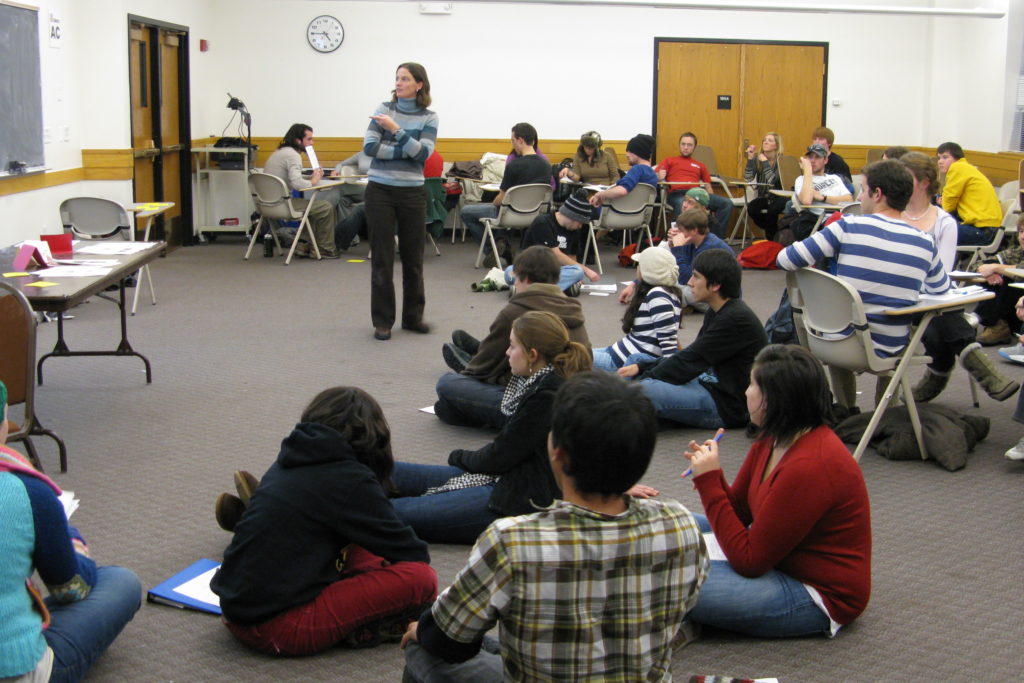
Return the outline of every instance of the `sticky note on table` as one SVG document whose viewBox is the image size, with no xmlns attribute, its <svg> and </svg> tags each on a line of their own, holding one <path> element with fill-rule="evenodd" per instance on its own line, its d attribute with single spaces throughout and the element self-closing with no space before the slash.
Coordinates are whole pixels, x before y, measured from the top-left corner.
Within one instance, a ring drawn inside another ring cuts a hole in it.
<svg viewBox="0 0 1024 683">
<path fill-rule="evenodd" d="M 29 283 L 23 286 L 30 287 L 36 287 L 43 288 L 52 286 L 56 286 L 60 283 L 53 282 L 41 281 L 36 281 L 38 282 Z"/>
<path fill-rule="evenodd" d="M 30 274 L 27 272 L 7 272 L 3 273 L 3 277 L 8 278 L 21 277 L 25 277 Z"/>
</svg>

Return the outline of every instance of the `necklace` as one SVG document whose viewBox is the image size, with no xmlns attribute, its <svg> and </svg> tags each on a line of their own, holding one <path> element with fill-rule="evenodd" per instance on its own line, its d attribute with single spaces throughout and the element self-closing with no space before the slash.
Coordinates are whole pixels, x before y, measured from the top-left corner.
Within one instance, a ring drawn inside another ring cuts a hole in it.
<svg viewBox="0 0 1024 683">
<path fill-rule="evenodd" d="M 911 216 L 905 209 L 902 213 L 907 219 L 913 221 L 917 221 L 923 218 L 930 212 L 933 207 L 932 205 L 929 205 L 924 212 L 917 216 Z"/>
</svg>

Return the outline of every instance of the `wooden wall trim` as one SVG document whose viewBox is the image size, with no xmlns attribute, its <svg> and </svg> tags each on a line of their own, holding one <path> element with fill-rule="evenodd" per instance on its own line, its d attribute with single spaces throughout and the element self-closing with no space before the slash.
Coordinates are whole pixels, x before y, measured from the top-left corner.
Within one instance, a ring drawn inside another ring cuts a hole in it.
<svg viewBox="0 0 1024 683">
<path fill-rule="evenodd" d="M 133 158 L 131 149 L 91 149 L 82 151 L 82 167 L 57 171 L 51 171 L 22 176 L 9 176 L 0 178 L 0 196 L 10 195 L 87 180 L 133 180 Z"/>
<path fill-rule="evenodd" d="M 134 176 L 134 157 L 131 149 L 82 149 L 82 167 L 20 176 L 0 177 L 0 196 L 9 195 L 86 180 L 104 180 L 115 181 L 132 180 Z M 1010 152 L 989 152 L 964 150 L 968 161 L 978 167 L 997 187 L 1007 182 L 1018 179 L 1024 153 Z M 507 153 L 511 147 L 507 138 L 439 138 L 438 150 L 446 161 L 460 161 L 477 160 L 486 152 Z M 362 145 L 362 137 L 317 137 L 316 142 L 317 153 L 325 167 L 330 167 L 360 150 Z M 541 140 L 541 150 L 555 163 L 574 154 L 579 143 L 577 139 Z M 869 149 L 886 149 L 880 146 L 836 145 L 834 150 L 843 156 L 854 173 L 864 166 Z M 256 137 L 252 142 L 258 146 L 257 165 L 261 166 L 277 147 L 280 138 Z M 608 140 L 605 145 L 614 149 L 620 166 L 626 167 L 625 140 Z M 200 138 L 192 141 L 193 146 L 213 145 L 217 138 Z M 913 147 L 909 149 L 934 155 L 934 148 Z M 789 149 L 787 153 L 799 155 L 801 150 Z"/>
</svg>

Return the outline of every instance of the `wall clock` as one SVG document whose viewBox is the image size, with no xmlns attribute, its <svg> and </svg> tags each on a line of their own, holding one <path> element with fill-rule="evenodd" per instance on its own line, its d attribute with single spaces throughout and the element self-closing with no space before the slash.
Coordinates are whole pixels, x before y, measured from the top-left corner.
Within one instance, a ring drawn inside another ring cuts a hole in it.
<svg viewBox="0 0 1024 683">
<path fill-rule="evenodd" d="M 306 33 L 307 40 L 311 47 L 322 53 L 332 52 L 340 47 L 344 39 L 344 29 L 340 21 L 331 15 L 321 15 L 314 18 L 308 25 Z"/>
</svg>

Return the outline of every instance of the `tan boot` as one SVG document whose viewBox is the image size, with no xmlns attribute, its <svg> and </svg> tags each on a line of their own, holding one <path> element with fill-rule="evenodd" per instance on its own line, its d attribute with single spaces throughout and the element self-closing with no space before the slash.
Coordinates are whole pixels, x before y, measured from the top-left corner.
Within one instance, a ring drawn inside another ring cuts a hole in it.
<svg viewBox="0 0 1024 683">
<path fill-rule="evenodd" d="M 977 335 L 977 341 L 984 346 L 992 346 L 1008 342 L 1012 336 L 1008 324 L 1005 320 L 999 320 L 995 325 L 983 328 Z"/>
<path fill-rule="evenodd" d="M 981 349 L 981 345 L 976 342 L 967 346 L 959 355 L 960 363 L 982 387 L 990 397 L 998 401 L 1003 401 L 1014 395 L 1021 388 L 1019 383 L 1000 374 L 997 369 L 988 357 Z"/>
<path fill-rule="evenodd" d="M 926 368 L 925 374 L 919 382 L 913 387 L 912 392 L 915 402 L 921 403 L 929 401 L 938 396 L 944 389 L 948 383 L 951 374 L 951 370 L 943 373 Z"/>
</svg>

